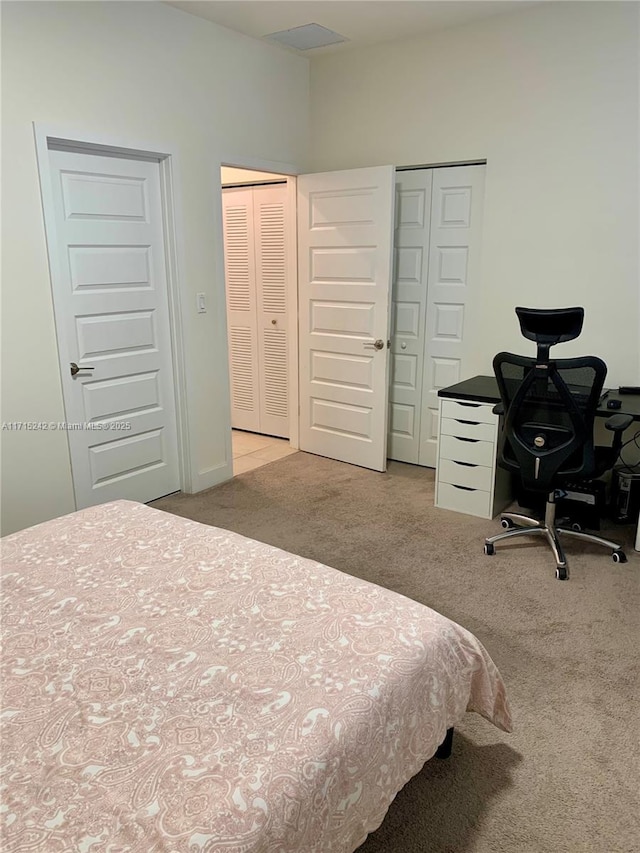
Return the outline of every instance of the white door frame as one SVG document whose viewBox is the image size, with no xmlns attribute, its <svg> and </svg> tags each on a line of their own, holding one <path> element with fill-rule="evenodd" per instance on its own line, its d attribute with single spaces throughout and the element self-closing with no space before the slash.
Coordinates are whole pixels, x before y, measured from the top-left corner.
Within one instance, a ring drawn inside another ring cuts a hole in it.
<svg viewBox="0 0 640 853">
<path fill-rule="evenodd" d="M 289 440 L 291 448 L 299 449 L 299 414 L 298 295 L 297 240 L 297 176 L 301 171 L 290 164 L 275 162 L 240 156 L 229 156 L 221 159 L 218 165 L 218 177 L 223 166 L 270 172 L 287 176 L 287 202 L 289 221 L 286 237 L 287 245 L 287 279 L 288 283 L 287 296 L 287 308 L 290 319 L 288 326 L 289 343 L 288 350 L 289 390 Z M 217 209 L 219 213 L 218 246 L 216 253 L 224 282 L 224 243 L 222 223 L 222 182 L 218 180 L 217 188 L 218 198 Z M 230 408 L 229 411 L 227 458 L 232 459 Z M 227 346 L 227 376 L 230 370 Z M 227 323 L 225 314 L 225 333 L 228 338 Z"/>
<path fill-rule="evenodd" d="M 169 315 L 175 400 L 180 487 L 183 492 L 190 493 L 208 487 L 199 483 L 200 476 L 190 436 L 187 399 L 188 387 L 182 317 L 184 293 L 180 289 L 180 260 L 182 245 L 182 220 L 175 187 L 180 185 L 178 159 L 172 147 L 154 143 L 134 144 L 129 138 L 125 139 L 67 129 L 38 122 L 33 123 L 50 277 L 52 285 L 60 275 L 59 249 L 55 231 L 54 203 L 48 152 L 51 145 L 86 153 L 116 156 L 128 159 L 154 160 L 159 163 Z"/>
</svg>

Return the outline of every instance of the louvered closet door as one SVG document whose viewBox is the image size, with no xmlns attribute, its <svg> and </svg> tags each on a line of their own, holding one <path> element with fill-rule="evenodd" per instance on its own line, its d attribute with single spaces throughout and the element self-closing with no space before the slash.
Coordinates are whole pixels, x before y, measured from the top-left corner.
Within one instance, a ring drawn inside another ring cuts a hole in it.
<svg viewBox="0 0 640 853">
<path fill-rule="evenodd" d="M 287 189 L 285 184 L 274 186 L 262 186 L 253 188 L 258 346 L 260 420 L 260 432 L 281 437 L 289 437 L 288 374 L 287 360 L 288 344 L 288 324 L 286 274 L 286 230 L 289 226 L 286 207 Z"/>
<path fill-rule="evenodd" d="M 286 233 L 290 226 L 287 214 L 287 186 L 283 185 L 223 189 L 226 282 L 231 390 L 232 427 L 282 437 L 289 437 L 287 276 Z"/>
<path fill-rule="evenodd" d="M 231 396 L 231 416 L 233 428 L 260 432 L 260 402 L 258 356 L 258 336 L 254 231 L 253 189 L 225 189 L 222 194 L 223 210 L 225 267 Z"/>
</svg>

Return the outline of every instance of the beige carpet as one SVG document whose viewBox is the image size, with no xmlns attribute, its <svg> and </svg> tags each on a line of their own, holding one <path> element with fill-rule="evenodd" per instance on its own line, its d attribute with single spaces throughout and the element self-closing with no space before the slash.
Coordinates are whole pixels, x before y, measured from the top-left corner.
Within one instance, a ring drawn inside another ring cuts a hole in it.
<svg viewBox="0 0 640 853">
<path fill-rule="evenodd" d="M 571 580 L 555 581 L 553 556 L 541 541 L 502 547 L 492 558 L 482 555 L 483 537 L 499 530 L 499 524 L 433 508 L 434 472 L 394 462 L 384 475 L 299 452 L 198 495 L 166 497 L 152 504 L 163 510 L 242 533 L 385 586 L 424 603 L 473 631 L 488 649 L 505 679 L 514 711 L 515 732 L 508 736 L 470 713 L 457 731 L 451 760 L 433 760 L 399 793 L 381 827 L 361 847 L 358 853 L 495 853 L 564 853 L 629 853 L 640 850 L 640 682 L 638 664 L 640 640 L 640 555 L 633 550 L 633 531 L 629 526 L 609 531 L 627 549 L 629 563 L 616 566 L 605 551 L 573 542 L 568 545 Z"/>
</svg>

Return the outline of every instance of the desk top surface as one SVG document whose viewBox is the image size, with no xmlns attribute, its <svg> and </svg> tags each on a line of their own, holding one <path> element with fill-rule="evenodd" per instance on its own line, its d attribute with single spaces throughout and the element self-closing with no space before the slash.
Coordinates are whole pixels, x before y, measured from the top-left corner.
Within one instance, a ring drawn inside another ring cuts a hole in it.
<svg viewBox="0 0 640 853">
<path fill-rule="evenodd" d="M 439 390 L 438 397 L 468 400 L 476 402 L 495 403 L 501 401 L 495 376 L 479 375 Z M 607 397 L 599 407 L 596 414 L 601 417 L 605 417 L 619 413 L 632 415 L 634 421 L 640 421 L 640 395 L 620 395 L 616 390 L 609 390 Z M 607 401 L 619 399 L 622 404 L 621 409 L 607 409 Z"/>
</svg>

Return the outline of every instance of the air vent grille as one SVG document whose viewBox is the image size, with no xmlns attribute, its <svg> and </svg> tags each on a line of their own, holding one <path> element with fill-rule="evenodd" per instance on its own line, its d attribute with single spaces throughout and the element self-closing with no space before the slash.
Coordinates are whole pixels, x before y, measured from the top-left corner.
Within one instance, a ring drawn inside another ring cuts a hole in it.
<svg viewBox="0 0 640 853">
<path fill-rule="evenodd" d="M 349 41 L 347 38 L 316 23 L 312 23 L 290 29 L 266 35 L 263 38 L 303 51 Z"/>
</svg>

